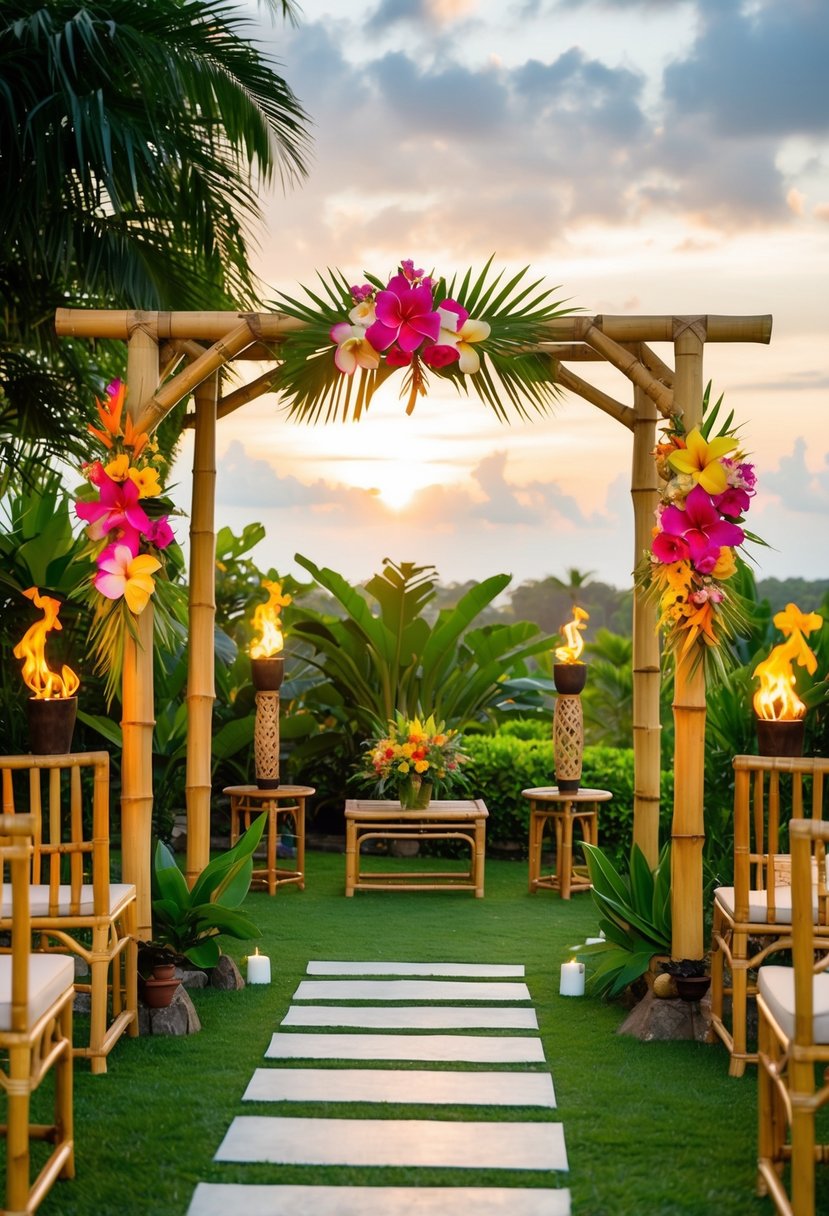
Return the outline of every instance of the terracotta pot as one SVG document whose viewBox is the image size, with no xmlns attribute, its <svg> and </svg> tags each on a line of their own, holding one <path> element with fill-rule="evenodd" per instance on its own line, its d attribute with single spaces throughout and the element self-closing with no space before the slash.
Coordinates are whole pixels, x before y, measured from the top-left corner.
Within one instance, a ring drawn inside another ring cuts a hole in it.
<svg viewBox="0 0 829 1216">
<path fill-rule="evenodd" d="M 175 964 L 157 964 L 153 969 L 153 975 L 143 980 L 142 985 L 142 998 L 145 1005 L 149 1008 L 156 1009 L 168 1007 L 180 983 L 179 979 L 175 975 Z"/>
</svg>

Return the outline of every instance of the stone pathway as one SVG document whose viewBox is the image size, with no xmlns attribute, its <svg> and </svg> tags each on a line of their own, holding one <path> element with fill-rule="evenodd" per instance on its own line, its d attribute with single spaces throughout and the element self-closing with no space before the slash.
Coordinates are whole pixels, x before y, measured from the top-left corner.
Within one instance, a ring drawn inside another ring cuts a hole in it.
<svg viewBox="0 0 829 1216">
<path fill-rule="evenodd" d="M 570 1191 L 557 1185 L 557 1174 L 568 1169 L 562 1123 L 548 1118 L 556 1099 L 550 1073 L 537 1068 L 546 1063 L 528 988 L 521 980 L 524 966 L 314 961 L 307 966 L 308 979 L 299 984 L 280 1029 L 273 1034 L 265 1057 L 280 1064 L 256 1069 L 242 1100 L 263 1103 L 319 1103 L 326 1117 L 291 1117 L 282 1104 L 277 1115 L 236 1115 L 214 1159 L 219 1162 L 263 1162 L 293 1166 L 344 1166 L 359 1171 L 357 1186 L 199 1183 L 187 1216 L 226 1216 L 227 1212 L 244 1211 L 246 1216 L 456 1216 L 570 1216 Z M 358 1102 L 410 1106 L 464 1106 L 469 1116 L 462 1120 L 410 1118 L 337 1118 L 335 1104 Z M 373 1170 L 385 1167 L 458 1169 L 458 1187 L 371 1186 Z M 474 1186 L 474 1170 L 551 1170 L 550 1185 L 535 1187 Z M 492 1113 L 517 1106 L 538 1109 L 540 1118 L 515 1121 Z M 384 1067 L 394 1061 L 427 1064 L 426 1069 Z M 348 1061 L 377 1067 L 335 1067 L 333 1061 Z M 534 1065 L 534 1071 L 516 1070 L 515 1065 Z M 438 1030 L 481 1033 L 429 1033 Z M 486 1120 L 475 1114 L 492 1111 Z M 313 1061 L 332 1062 L 315 1068 Z"/>
</svg>

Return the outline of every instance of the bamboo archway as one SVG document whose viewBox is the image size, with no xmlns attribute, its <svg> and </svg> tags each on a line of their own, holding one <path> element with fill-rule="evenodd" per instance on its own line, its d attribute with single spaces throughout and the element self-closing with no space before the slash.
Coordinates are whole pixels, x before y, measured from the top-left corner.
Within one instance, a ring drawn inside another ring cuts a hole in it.
<svg viewBox="0 0 829 1216">
<path fill-rule="evenodd" d="M 59 309 L 55 315 L 58 336 L 118 339 L 127 343 L 127 410 L 138 430 L 153 430 L 175 405 L 194 393 L 194 411 L 184 421 L 195 433 L 191 519 L 187 774 L 187 878 L 192 883 L 209 860 L 211 776 L 211 715 L 214 698 L 213 623 L 215 612 L 215 446 L 217 421 L 271 389 L 271 372 L 221 397 L 219 393 L 221 370 L 238 359 L 278 362 L 280 342 L 304 323 L 277 313 L 159 312 Z M 653 453 L 658 416 L 682 415 L 687 430 L 701 422 L 705 342 L 770 342 L 772 316 L 653 316 L 564 316 L 548 322 L 540 349 L 557 363 L 556 381 L 629 429 L 633 435 L 631 487 L 635 526 L 634 566 L 649 545 L 658 492 Z M 676 672 L 674 705 L 675 735 L 672 870 L 673 955 L 679 959 L 703 956 L 702 872 L 705 686 L 702 664 L 692 673 L 687 659 Z M 140 616 L 140 637 L 125 648 L 122 696 L 123 756 L 122 827 L 124 879 L 137 885 L 140 936 L 151 935 L 150 887 L 153 697 L 151 604 Z M 634 596 L 633 676 L 634 750 L 634 837 L 652 866 L 657 862 L 660 776 L 660 661 L 654 614 L 637 592 Z M 589 383 L 567 365 L 592 361 L 606 362 L 632 384 L 632 405 L 627 405 Z M 675 352 L 673 369 L 651 349 L 650 343 L 669 343 Z"/>
</svg>

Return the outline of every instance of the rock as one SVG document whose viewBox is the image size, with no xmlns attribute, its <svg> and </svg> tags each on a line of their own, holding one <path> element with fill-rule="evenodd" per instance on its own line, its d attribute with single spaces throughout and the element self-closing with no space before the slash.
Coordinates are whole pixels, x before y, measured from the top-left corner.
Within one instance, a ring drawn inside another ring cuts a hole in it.
<svg viewBox="0 0 829 1216">
<path fill-rule="evenodd" d="M 668 973 L 663 973 L 654 977 L 652 989 L 654 996 L 661 999 L 675 998 L 677 994 L 673 979 Z"/>
<path fill-rule="evenodd" d="M 73 1001 L 73 1011 L 74 1013 L 88 1016 L 91 1012 L 91 994 L 88 992 L 76 992 Z"/>
<path fill-rule="evenodd" d="M 210 974 L 210 987 L 222 990 L 236 990 L 244 988 L 245 984 L 238 967 L 232 958 L 222 954 Z"/>
<path fill-rule="evenodd" d="M 697 1002 L 666 998 L 660 999 L 649 991 L 632 1011 L 618 1030 L 618 1034 L 630 1035 L 644 1042 L 655 1041 L 694 1040 L 698 1042 L 706 1042 L 710 1025 L 710 1000 L 706 997 L 702 1002 Z"/>
<path fill-rule="evenodd" d="M 176 967 L 176 976 L 182 985 L 187 989 L 199 989 L 207 987 L 209 982 L 209 978 L 207 973 L 201 969 Z"/>
<path fill-rule="evenodd" d="M 170 1006 L 160 1009 L 149 1009 L 141 1003 L 139 1007 L 139 1033 L 159 1035 L 184 1035 L 196 1033 L 201 1030 L 200 1020 L 190 997 L 180 984 L 174 993 Z"/>
</svg>

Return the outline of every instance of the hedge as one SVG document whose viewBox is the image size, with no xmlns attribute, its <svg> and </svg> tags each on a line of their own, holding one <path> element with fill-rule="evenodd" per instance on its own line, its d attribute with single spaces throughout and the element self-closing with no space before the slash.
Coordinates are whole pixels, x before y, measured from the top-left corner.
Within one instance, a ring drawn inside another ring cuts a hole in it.
<svg viewBox="0 0 829 1216">
<path fill-rule="evenodd" d="M 552 739 L 524 739 L 502 733 L 495 736 L 466 736 L 463 749 L 471 758 L 471 786 L 485 799 L 489 813 L 487 832 L 488 845 L 502 848 L 519 846 L 526 855 L 529 832 L 529 804 L 520 791 L 527 788 L 555 785 Z M 618 861 L 627 860 L 632 839 L 633 801 L 633 750 L 595 745 L 584 749 L 581 785 L 586 788 L 607 789 L 613 794 L 612 800 L 601 804 L 599 811 L 599 843 Z M 672 813 L 673 773 L 663 771 L 661 784 L 660 841 L 668 838 Z"/>
</svg>

